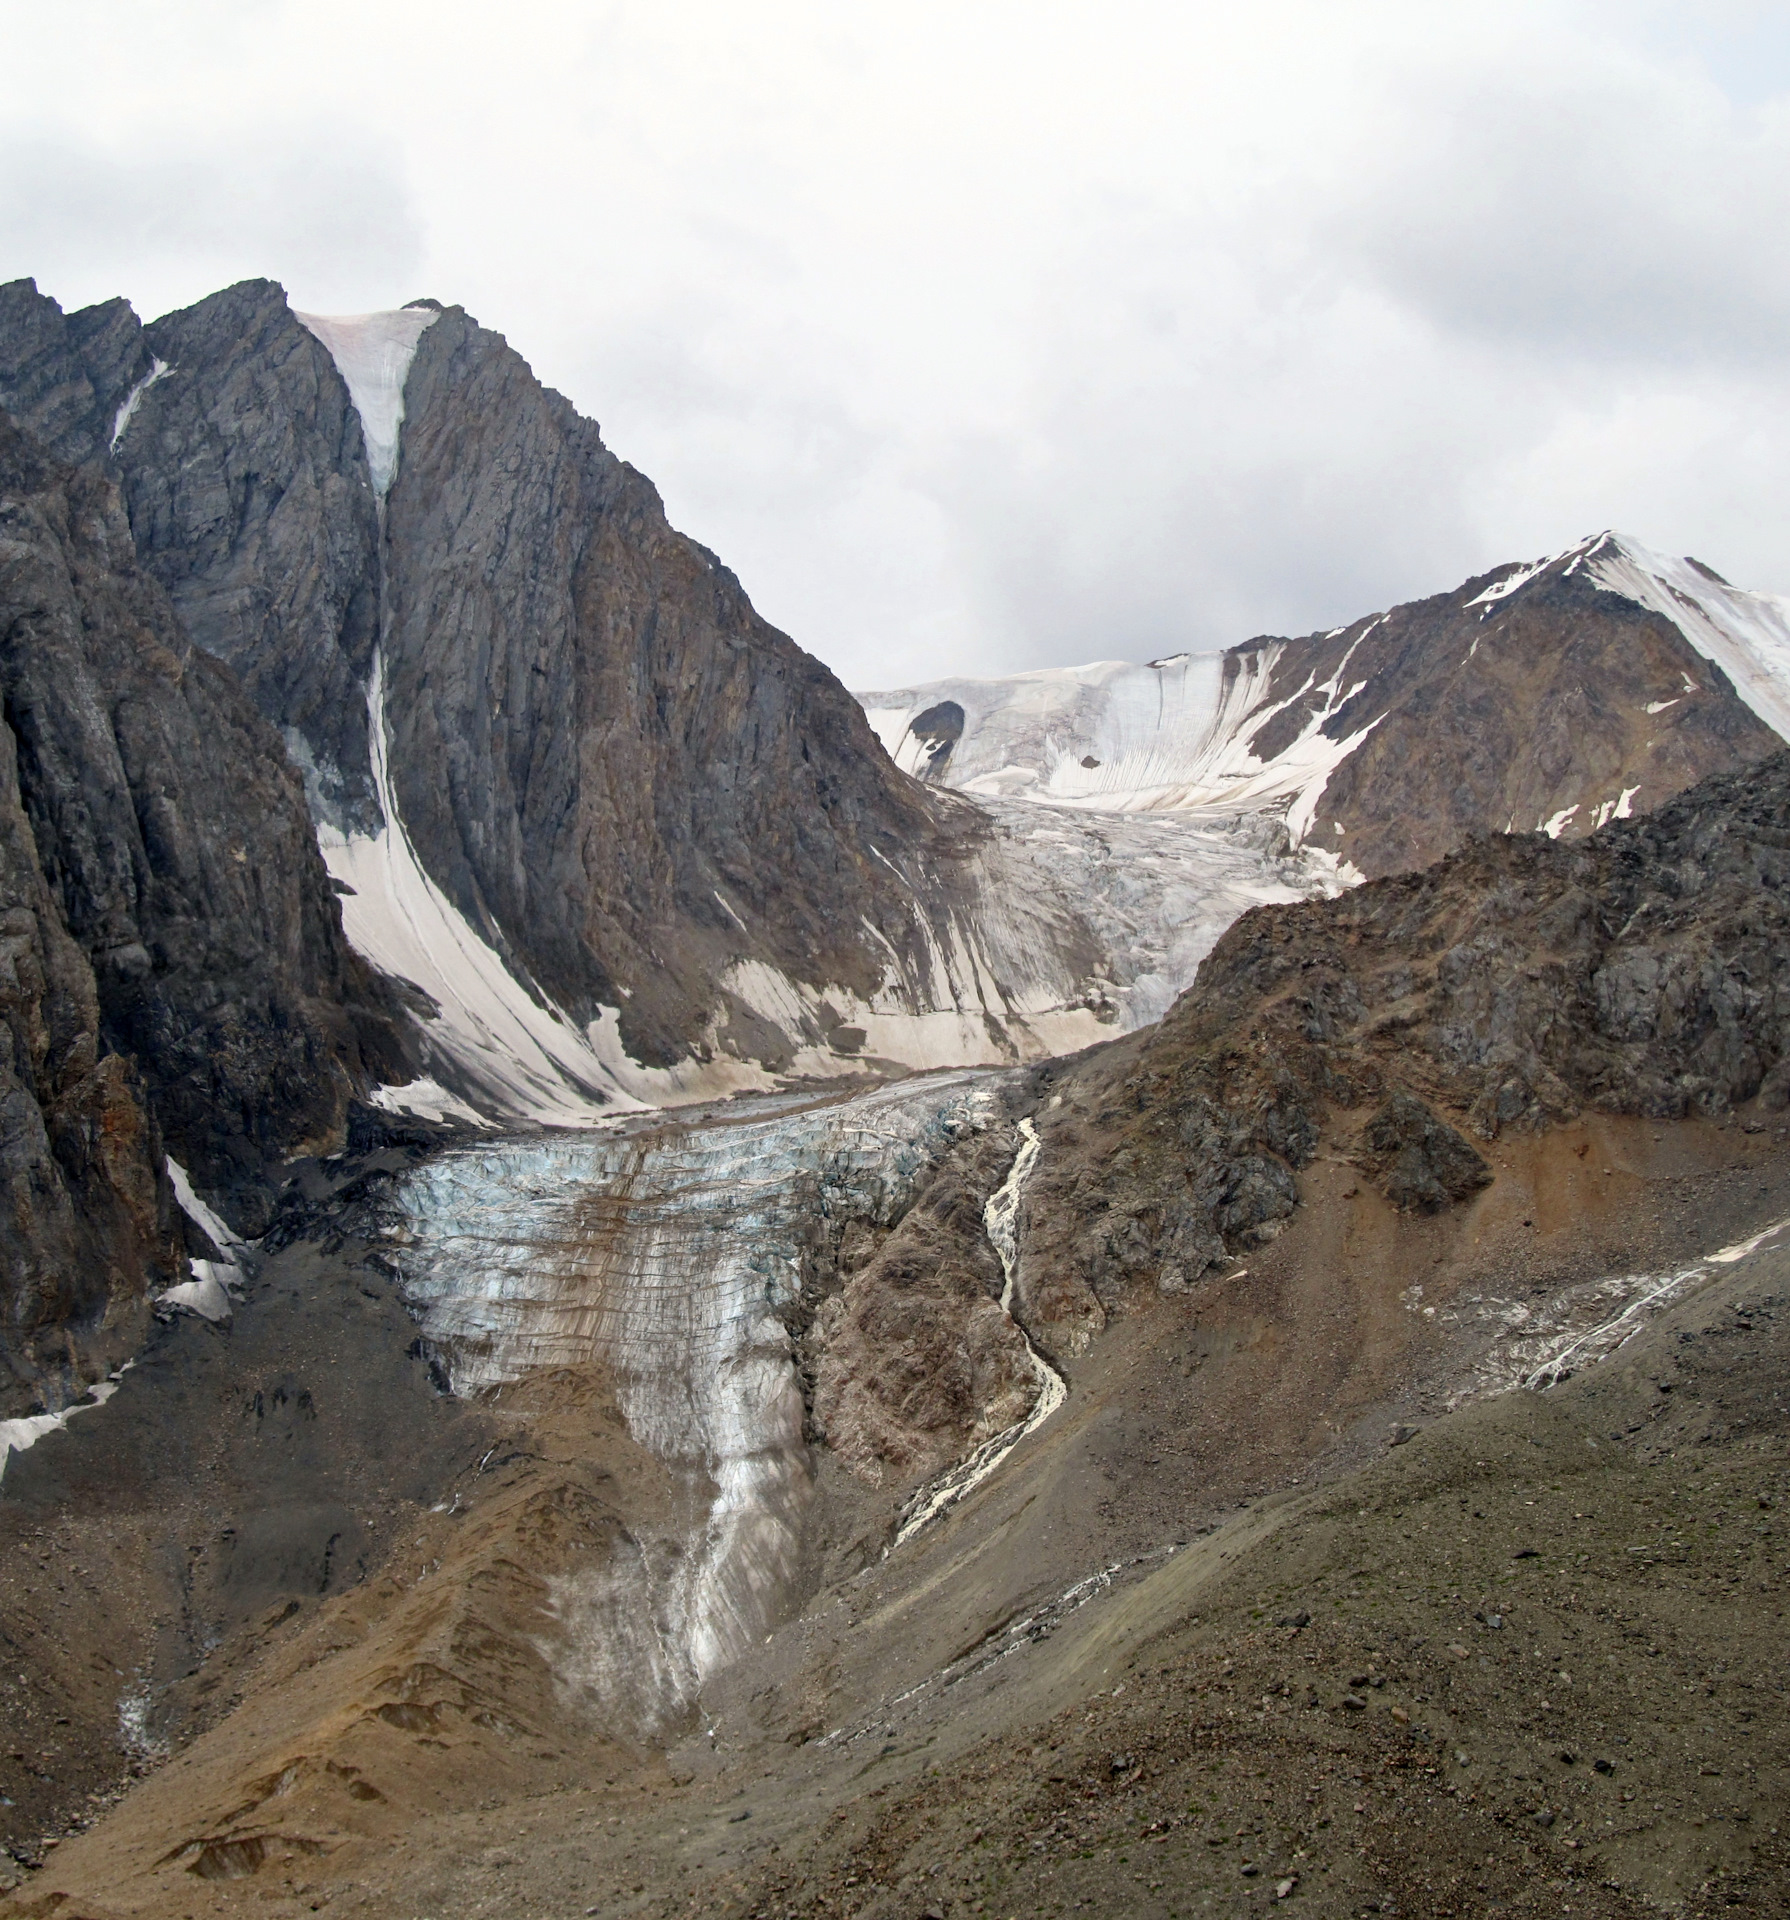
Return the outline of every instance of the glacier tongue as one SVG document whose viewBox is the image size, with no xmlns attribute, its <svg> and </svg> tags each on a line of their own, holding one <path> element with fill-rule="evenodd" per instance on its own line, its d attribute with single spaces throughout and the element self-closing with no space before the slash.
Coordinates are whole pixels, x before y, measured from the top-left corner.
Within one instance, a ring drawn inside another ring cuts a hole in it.
<svg viewBox="0 0 1790 1920">
<path fill-rule="evenodd" d="M 363 314 L 334 316 L 295 312 L 294 316 L 326 347 L 346 383 L 360 418 L 374 492 L 383 500 L 396 474 L 406 378 L 423 332 L 439 317 L 436 309 L 415 307 Z"/>
<path fill-rule="evenodd" d="M 591 1574 L 557 1579 L 552 1601 L 568 1646 L 555 1655 L 559 1676 L 643 1727 L 677 1712 L 710 1674 L 764 1637 L 798 1595 L 800 1533 L 813 1488 L 793 1346 L 782 1317 L 797 1304 L 819 1221 L 854 1217 L 886 1224 L 956 1139 L 1001 1117 L 996 1079 L 983 1072 L 921 1077 L 830 1104 L 779 1097 L 747 1105 L 748 1118 L 482 1144 L 441 1153 L 402 1181 L 400 1266 L 407 1296 L 459 1393 L 502 1385 L 538 1368 L 603 1363 L 632 1436 L 679 1475 L 687 1498 L 680 1528 Z"/>
</svg>

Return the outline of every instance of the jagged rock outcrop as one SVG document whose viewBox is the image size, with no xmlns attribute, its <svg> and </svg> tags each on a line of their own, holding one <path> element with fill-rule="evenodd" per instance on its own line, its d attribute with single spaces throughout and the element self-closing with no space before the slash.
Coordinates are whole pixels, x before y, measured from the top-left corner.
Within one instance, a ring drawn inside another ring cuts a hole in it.
<svg viewBox="0 0 1790 1920">
<path fill-rule="evenodd" d="M 1027 1196 L 1018 1294 L 1029 1325 L 1073 1347 L 1134 1284 L 1180 1290 L 1212 1265 L 1273 1239 L 1298 1206 L 1300 1172 L 1322 1147 L 1353 1162 L 1397 1208 L 1431 1211 L 1468 1199 L 1489 1177 L 1476 1146 L 1513 1127 L 1545 1128 L 1587 1109 L 1651 1117 L 1722 1116 L 1750 1102 L 1771 1113 L 1790 1107 L 1790 752 L 1736 774 L 1711 777 L 1640 820 L 1615 822 L 1579 843 L 1528 835 L 1478 837 L 1428 871 L 1376 881 L 1327 902 L 1255 908 L 1227 932 L 1162 1025 L 1039 1076 L 1051 1094 L 1038 1111 L 1046 1146 Z"/>
<path fill-rule="evenodd" d="M 118 490 L 97 465 L 70 469 L 0 416 L 0 668 L 13 1082 L 9 1097 L 15 1248 L 6 1307 L 11 1330 L 82 1320 L 141 1293 L 171 1259 L 161 1141 L 242 1229 L 255 1229 L 268 1204 L 266 1163 L 336 1136 L 354 1088 L 402 1067 L 370 980 L 348 952 L 296 775 L 229 670 L 190 643 L 161 588 L 138 567 Z"/>
<path fill-rule="evenodd" d="M 1003 1124 L 958 1143 L 916 1201 L 886 1233 L 874 1234 L 853 1221 L 845 1230 L 837 1252 L 836 1289 L 827 1293 L 799 1343 L 813 1436 L 873 1485 L 924 1478 L 1025 1417 L 1038 1393 L 1022 1337 L 999 1303 L 1005 1275 L 984 1227 L 985 1203 L 1009 1170 L 1018 1144 L 1014 1129 Z"/>
<path fill-rule="evenodd" d="M 653 485 L 604 446 L 596 426 L 540 383 L 503 339 L 452 307 L 422 335 L 406 386 L 402 461 L 389 499 L 386 699 L 397 807 L 425 865 L 468 917 L 581 1022 L 619 1004 L 623 1037 L 634 1057 L 664 1065 L 688 1052 L 714 1002 L 714 983 L 743 958 L 869 999 L 881 982 L 888 954 L 863 934 L 867 920 L 900 949 L 918 940 L 904 868 L 947 903 L 986 827 L 970 808 L 936 805 L 889 771 L 856 704 L 827 669 L 756 615 L 738 581 L 713 555 L 669 526 Z M 744 1048 L 774 1059 L 788 1042 L 760 1028 Z"/>
<path fill-rule="evenodd" d="M 234 666 L 301 768 L 340 885 L 351 893 L 350 934 L 385 969 L 422 989 L 416 1039 L 423 1062 L 493 1111 L 567 1117 L 641 1076 L 721 1054 L 787 1068 L 803 1053 L 820 1066 L 895 1046 L 899 1058 L 933 1060 L 1035 1055 L 1039 1014 L 1088 1038 L 1098 1031 L 1097 943 L 1072 903 L 1036 883 L 985 816 L 894 774 L 835 677 L 751 609 L 739 582 L 711 554 L 671 529 L 652 485 L 604 446 L 596 426 L 543 386 L 501 336 L 425 301 L 403 314 L 332 322 L 293 315 L 280 288 L 250 281 L 140 329 L 118 304 L 65 316 L 28 281 L 0 290 L 0 399 L 119 475 L 144 566 L 168 589 L 193 638 Z"/>
<path fill-rule="evenodd" d="M 343 830 L 376 831 L 382 823 L 370 769 L 365 690 L 378 631 L 378 526 L 359 417 L 329 351 L 295 316 L 275 283 L 247 281 L 144 327 L 120 299 L 66 316 L 28 280 L 0 287 L 0 405 L 70 462 L 99 461 L 121 481 L 140 563 L 166 588 L 191 638 L 235 670 L 304 773 L 316 818 Z"/>
</svg>

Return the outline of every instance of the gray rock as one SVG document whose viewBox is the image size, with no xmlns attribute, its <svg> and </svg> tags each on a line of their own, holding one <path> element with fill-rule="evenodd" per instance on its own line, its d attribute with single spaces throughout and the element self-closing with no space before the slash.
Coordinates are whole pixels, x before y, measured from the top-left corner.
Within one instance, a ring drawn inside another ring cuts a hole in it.
<svg viewBox="0 0 1790 1920">
<path fill-rule="evenodd" d="M 708 551 L 671 529 L 652 484 L 606 448 L 595 425 L 541 384 L 503 339 L 452 307 L 423 335 L 407 384 L 402 456 L 387 508 L 387 686 L 397 806 L 426 865 L 473 924 L 578 1020 L 620 1005 L 623 1040 L 635 1057 L 662 1064 L 688 1053 L 715 1005 L 715 983 L 734 961 L 759 960 L 798 980 L 869 994 L 881 980 L 888 950 L 862 930 L 867 920 L 897 952 L 917 958 L 916 890 L 938 911 L 969 888 L 968 860 L 987 832 L 982 816 L 949 795 L 930 795 L 892 769 L 856 703 L 827 669 L 758 617 L 736 578 Z M 766 1030 L 756 1045 L 774 1060 L 782 1043 Z M 911 889 L 894 869 L 924 877 Z"/>
<path fill-rule="evenodd" d="M 370 772 L 364 689 L 379 628 L 379 528 L 357 414 L 329 353 L 293 316 L 280 287 L 248 281 L 144 327 L 119 299 L 67 316 L 28 279 L 0 287 L 0 406 L 65 460 L 100 463 L 122 483 L 139 560 L 165 586 L 194 641 L 235 669 L 302 768 L 315 817 L 337 827 L 373 831 L 381 824 Z M 139 391 L 124 434 L 110 445 L 120 410 L 158 358 L 168 371 Z"/>
<path fill-rule="evenodd" d="M 264 1164 L 339 1136 L 349 1095 L 378 1068 L 399 1069 L 386 1016 L 363 969 L 349 956 L 295 773 L 229 671 L 190 644 L 162 590 L 138 568 L 118 491 L 98 465 L 69 469 L 0 417 L 0 810 L 6 813 L 4 936 L 10 960 L 6 1170 L 23 1211 L 0 1306 L 14 1363 L 39 1373 L 50 1332 L 127 1314 L 178 1256 L 161 1169 L 162 1141 L 241 1230 L 257 1231 L 271 1203 Z"/>
<path fill-rule="evenodd" d="M 1485 1161 L 1457 1131 L 1438 1118 L 1423 1102 L 1400 1088 L 1390 1095 L 1363 1130 L 1363 1152 L 1359 1163 L 1395 1207 L 1432 1213 L 1463 1199 L 1491 1182 L 1492 1175 Z"/>
</svg>

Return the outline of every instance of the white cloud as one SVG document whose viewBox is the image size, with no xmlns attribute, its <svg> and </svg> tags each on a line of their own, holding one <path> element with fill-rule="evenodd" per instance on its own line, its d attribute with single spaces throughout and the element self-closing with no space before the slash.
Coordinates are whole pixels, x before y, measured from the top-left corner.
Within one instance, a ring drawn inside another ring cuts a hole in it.
<svg viewBox="0 0 1790 1920">
<path fill-rule="evenodd" d="M 434 293 L 501 329 L 663 487 L 675 519 L 730 561 L 765 612 L 859 684 L 1230 639 L 1335 621 L 1615 521 L 1752 584 L 1790 587 L 1784 326 L 1790 9 L 1772 5 L 1266 0 L 1257 6 L 925 0 L 878 11 L 817 0 L 626 0 L 590 5 L 172 4 L 151 34 L 115 3 L 56 8 L 0 7 L 10 57 L 0 77 L 0 274 L 30 272 L 68 305 L 122 291 L 149 313 L 253 272 L 284 279 L 301 305 L 346 311 Z"/>
</svg>

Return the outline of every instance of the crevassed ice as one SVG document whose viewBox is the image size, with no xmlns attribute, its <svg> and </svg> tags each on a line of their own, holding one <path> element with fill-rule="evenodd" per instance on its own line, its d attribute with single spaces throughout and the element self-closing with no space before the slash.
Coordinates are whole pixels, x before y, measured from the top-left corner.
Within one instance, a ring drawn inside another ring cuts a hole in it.
<svg viewBox="0 0 1790 1920">
<path fill-rule="evenodd" d="M 346 383 L 360 418 L 373 488 L 381 500 L 387 494 L 397 468 L 400 429 L 404 416 L 404 385 L 422 334 L 440 315 L 432 308 L 406 308 L 362 314 L 334 316 L 297 312 L 293 315 L 326 347 Z"/>
<path fill-rule="evenodd" d="M 995 1076 L 965 1071 L 910 1080 L 837 1103 L 767 1101 L 750 1118 L 604 1135 L 486 1143 L 444 1153 L 407 1175 L 398 1195 L 405 1222 L 398 1255 L 407 1297 L 458 1392 L 496 1386 L 538 1368 L 602 1362 L 633 1437 L 670 1467 L 684 1490 L 684 1516 L 663 1539 L 639 1532 L 603 1566 L 555 1581 L 551 1597 L 562 1635 L 551 1655 L 558 1679 L 639 1728 L 677 1711 L 709 1675 L 763 1637 L 790 1602 L 812 1481 L 791 1341 L 782 1317 L 799 1299 L 811 1236 L 826 1218 L 890 1222 L 954 1139 L 989 1125 L 1000 1113 Z"/>
</svg>

